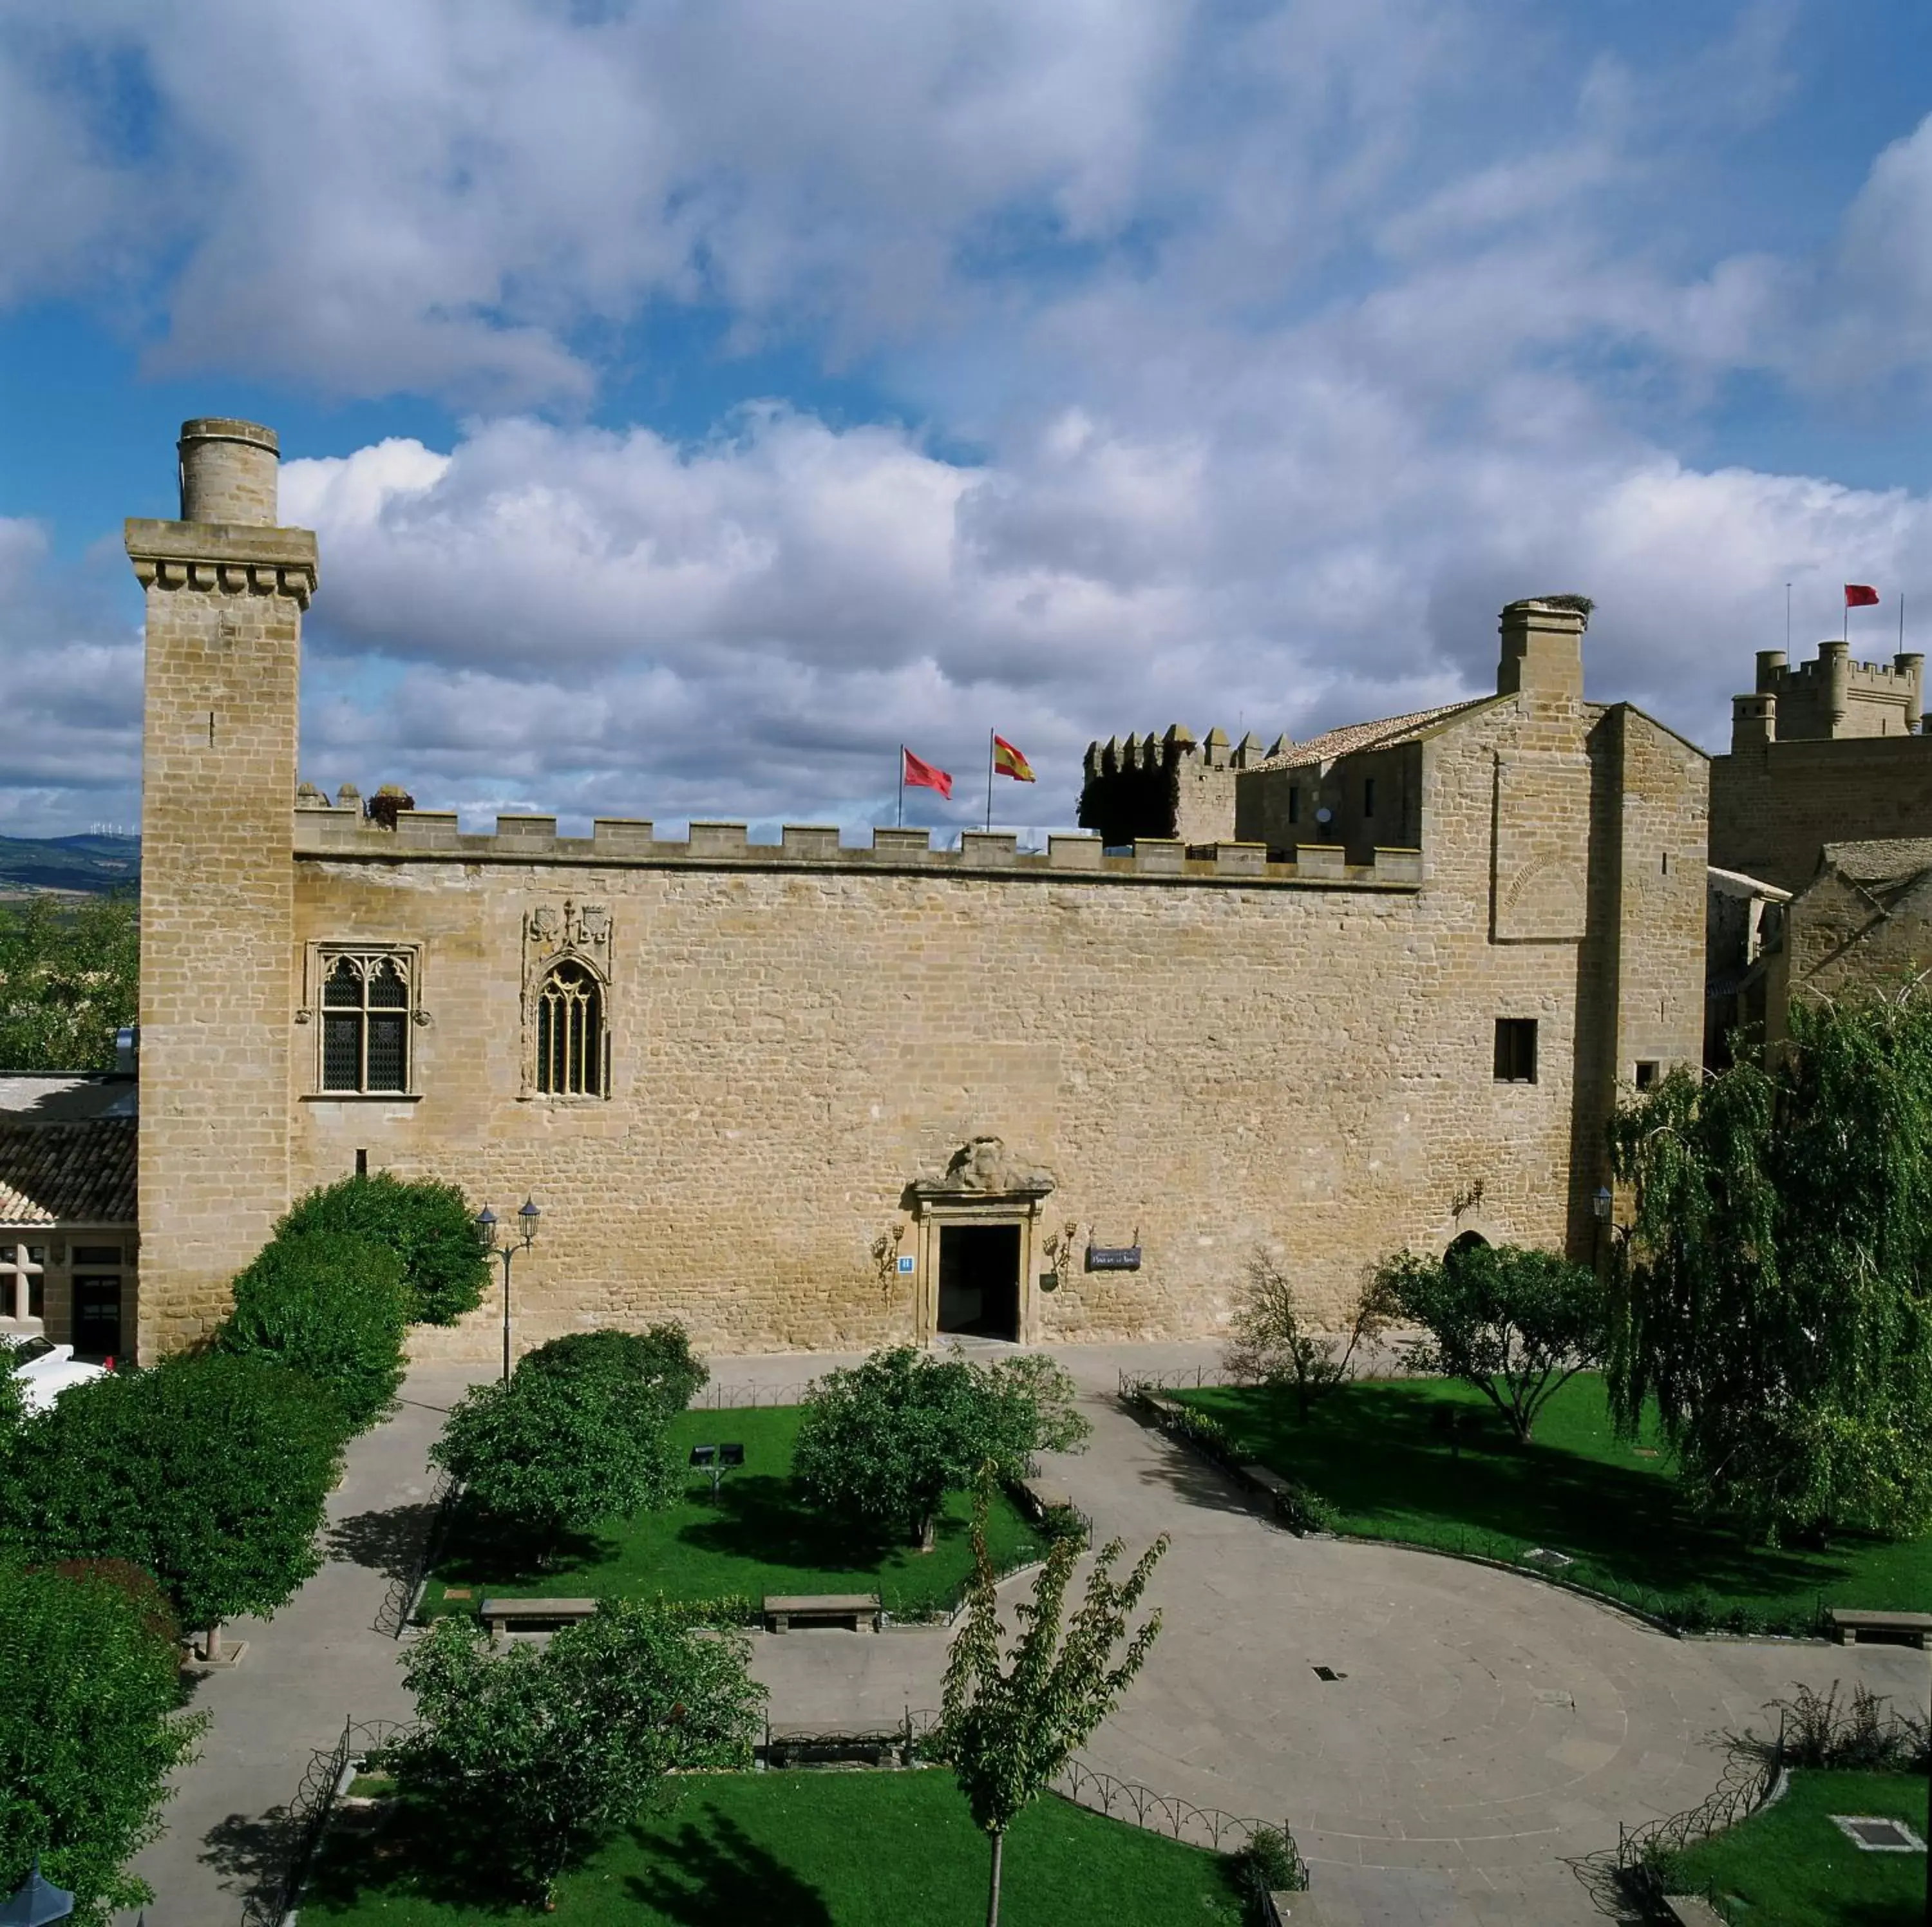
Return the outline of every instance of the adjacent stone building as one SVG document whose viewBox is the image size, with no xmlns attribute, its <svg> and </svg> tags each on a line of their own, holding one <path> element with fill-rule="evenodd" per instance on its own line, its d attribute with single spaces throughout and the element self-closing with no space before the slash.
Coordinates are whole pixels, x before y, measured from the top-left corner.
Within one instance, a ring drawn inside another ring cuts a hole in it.
<svg viewBox="0 0 1932 1927">
<path fill-rule="evenodd" d="M 1604 1123 L 1618 1086 L 1700 1054 L 1708 769 L 1702 752 L 1631 707 L 1583 700 L 1582 614 L 1532 601 L 1505 610 L 1494 696 L 1272 751 L 1160 739 L 1180 797 L 1157 833 L 1104 793 L 1107 752 L 1089 757 L 1091 836 L 1055 837 L 1043 855 L 979 832 L 935 850 L 925 830 L 878 830 L 862 848 L 817 825 L 754 844 L 741 824 L 698 823 L 670 839 L 645 821 L 598 820 L 590 836 L 560 836 L 550 817 L 499 817 L 494 834 L 466 833 L 452 813 L 336 802 L 298 782 L 296 721 L 301 617 L 318 580 L 314 538 L 275 524 L 275 438 L 254 425 L 213 420 L 183 428 L 182 521 L 130 522 L 127 546 L 147 593 L 140 1189 L 142 1355 L 188 1343 L 222 1314 L 230 1285 L 292 1196 L 358 1166 L 447 1178 L 500 1211 L 533 1196 L 544 1230 L 515 1274 L 519 1343 L 594 1324 L 680 1318 L 706 1349 L 848 1348 L 958 1331 L 1026 1339 L 1202 1335 L 1220 1326 L 1254 1246 L 1270 1247 L 1318 1309 L 1338 1307 L 1378 1254 L 1475 1235 L 1593 1253 Z M 490 1355 L 495 1304 L 423 1347 Z"/>
<path fill-rule="evenodd" d="M 1728 1062 L 1732 1035 L 1774 1046 L 1787 1035 L 1790 1000 L 1896 986 L 1932 964 L 1932 740 L 1923 731 L 1923 656 L 1901 652 L 1888 664 L 1853 661 L 1842 638 L 1821 644 L 1816 661 L 1790 667 L 1783 651 L 1759 652 L 1755 689 L 1734 698 L 1732 749 L 1712 763 L 1707 1064 Z"/>
</svg>

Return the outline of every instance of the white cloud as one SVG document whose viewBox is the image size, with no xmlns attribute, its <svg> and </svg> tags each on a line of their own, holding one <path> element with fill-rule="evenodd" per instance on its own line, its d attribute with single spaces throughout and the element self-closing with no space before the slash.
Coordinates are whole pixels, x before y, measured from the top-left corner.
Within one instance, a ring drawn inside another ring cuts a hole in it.
<svg viewBox="0 0 1932 1927">
<path fill-rule="evenodd" d="M 0 704 L 0 834 L 59 834 L 102 821 L 130 827 L 138 816 L 139 728 L 142 703 L 140 644 L 97 593 L 48 568 L 46 531 L 33 521 L 0 517 L 0 677 L 6 692 Z"/>
</svg>

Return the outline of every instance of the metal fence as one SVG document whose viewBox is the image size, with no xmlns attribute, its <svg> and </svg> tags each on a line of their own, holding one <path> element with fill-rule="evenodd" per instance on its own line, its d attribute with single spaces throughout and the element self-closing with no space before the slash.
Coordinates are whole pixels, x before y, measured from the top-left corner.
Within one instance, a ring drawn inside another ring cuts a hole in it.
<svg viewBox="0 0 1932 1927">
<path fill-rule="evenodd" d="M 463 1488 L 448 1471 L 438 1469 L 429 1502 L 434 1510 L 412 1560 L 391 1574 L 388 1589 L 372 1622 L 372 1631 L 399 1640 L 412 1620 L 418 1598 L 443 1548 Z"/>
<path fill-rule="evenodd" d="M 1120 1369 L 1118 1374 L 1119 1395 L 1124 1398 L 1138 1393 L 1204 1388 L 1229 1383 L 1225 1366 L 1218 1363 L 1159 1371 Z"/>
<path fill-rule="evenodd" d="M 282 1927 L 297 1906 L 302 1886 L 333 1817 L 337 1802 L 352 1779 L 356 1763 L 406 1728 L 398 1722 L 347 1721 L 333 1745 L 314 1753 L 293 1799 L 279 1818 L 281 1839 L 260 1885 L 244 1901 L 241 1917 L 242 1927 Z"/>
<path fill-rule="evenodd" d="M 705 1387 L 692 1399 L 687 1409 L 692 1411 L 718 1410 L 793 1405 L 802 1403 L 816 1379 L 794 1380 L 775 1385 L 753 1384 L 728 1385 L 714 1382 Z"/>
</svg>

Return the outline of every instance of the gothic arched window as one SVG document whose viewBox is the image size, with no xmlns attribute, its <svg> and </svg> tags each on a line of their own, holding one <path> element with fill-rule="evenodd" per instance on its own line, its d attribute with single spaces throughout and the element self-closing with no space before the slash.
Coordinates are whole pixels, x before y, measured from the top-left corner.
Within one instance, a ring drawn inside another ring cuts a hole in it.
<svg viewBox="0 0 1932 1927">
<path fill-rule="evenodd" d="M 545 1094 L 598 1096 L 604 1094 L 605 1037 L 602 988 L 596 976 L 583 965 L 566 961 L 555 966 L 544 978 L 538 1004 L 536 1089 Z"/>
<path fill-rule="evenodd" d="M 409 1026 L 412 1008 L 409 959 L 396 953 L 325 954 L 322 991 L 320 1089 L 341 1092 L 404 1092 L 409 1089 Z"/>
</svg>

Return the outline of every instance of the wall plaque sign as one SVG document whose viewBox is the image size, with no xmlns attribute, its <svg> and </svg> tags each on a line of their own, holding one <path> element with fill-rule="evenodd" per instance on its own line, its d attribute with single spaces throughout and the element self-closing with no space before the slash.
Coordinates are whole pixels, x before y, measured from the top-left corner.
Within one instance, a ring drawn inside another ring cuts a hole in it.
<svg viewBox="0 0 1932 1927">
<path fill-rule="evenodd" d="M 1089 1245 L 1086 1254 L 1086 1269 L 1090 1272 L 1108 1271 L 1138 1271 L 1142 1266 L 1142 1250 L 1138 1243 L 1127 1247 L 1115 1247 Z"/>
</svg>

